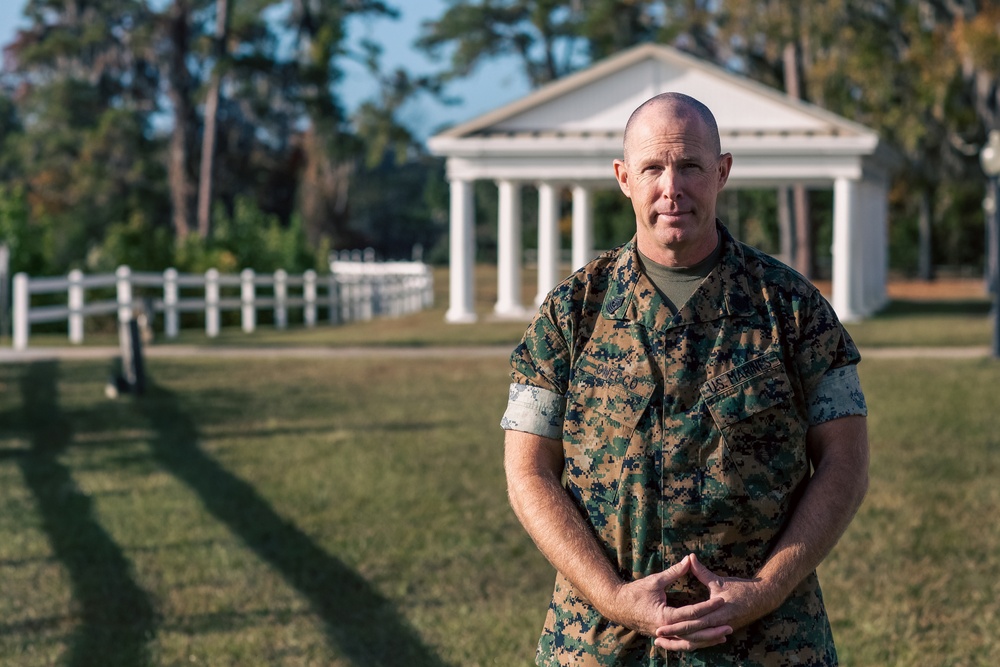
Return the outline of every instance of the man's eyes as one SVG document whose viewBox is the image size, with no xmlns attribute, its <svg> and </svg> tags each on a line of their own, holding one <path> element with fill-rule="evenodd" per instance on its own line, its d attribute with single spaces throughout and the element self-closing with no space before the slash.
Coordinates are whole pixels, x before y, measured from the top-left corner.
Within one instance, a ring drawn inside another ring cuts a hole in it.
<svg viewBox="0 0 1000 667">
<path fill-rule="evenodd" d="M 692 162 L 693 163 L 682 163 L 677 166 L 677 169 L 683 172 L 687 172 L 700 171 L 702 168 L 700 164 Z M 658 173 L 663 171 L 665 167 L 662 165 L 648 165 L 642 168 L 642 173 Z"/>
</svg>

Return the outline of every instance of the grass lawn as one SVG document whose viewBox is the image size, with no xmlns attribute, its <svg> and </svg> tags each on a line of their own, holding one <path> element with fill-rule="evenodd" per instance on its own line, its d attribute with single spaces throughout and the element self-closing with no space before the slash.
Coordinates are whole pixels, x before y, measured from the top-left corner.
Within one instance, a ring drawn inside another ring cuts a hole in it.
<svg viewBox="0 0 1000 667">
<path fill-rule="evenodd" d="M 864 321 L 851 324 L 847 327 L 859 346 L 867 347 L 940 346 L 944 347 L 963 346 L 989 346 L 991 341 L 993 322 L 990 313 L 990 302 L 985 297 L 977 299 L 895 300 L 874 317 Z"/>
<path fill-rule="evenodd" d="M 152 385 L 145 398 L 110 401 L 103 396 L 106 362 L 43 362 L 0 368 L 0 580 L 0 665 L 263 665 L 406 666 L 529 665 L 554 575 L 522 531 L 506 504 L 501 468 L 501 432 L 497 424 L 505 400 L 506 370 L 503 357 L 465 360 L 382 360 L 374 357 L 336 360 L 150 360 Z M 991 388 L 1000 383 L 1000 363 L 869 360 L 861 367 L 871 409 L 872 487 L 858 518 L 820 572 L 845 666 L 999 665 L 1000 533 L 1000 414 Z"/>
<path fill-rule="evenodd" d="M 502 356 L 455 361 L 376 358 L 335 360 L 148 360 L 153 385 L 141 400 L 103 398 L 108 362 L 53 362 L 0 366 L 0 576 L 0 665 L 225 665 L 444 666 L 530 664 L 554 576 L 506 507 L 500 462 L 502 436 L 497 424 L 505 400 L 506 364 Z M 858 518 L 820 571 L 844 665 L 1000 665 L 997 615 L 1000 489 L 997 483 L 1000 423 L 991 389 L 1000 381 L 1000 363 L 869 359 L 860 367 L 872 411 L 872 488 Z M 495 268 L 477 267 L 477 324 L 446 325 L 447 273 L 436 273 L 436 308 L 403 318 L 279 332 L 265 325 L 249 337 L 233 325 L 211 342 L 197 329 L 183 331 L 179 344 L 290 346 L 514 345 L 525 323 L 494 321 Z M 988 345 L 992 324 L 986 297 L 898 298 L 878 317 L 848 326 L 860 347 Z M 67 344 L 63 335 L 32 336 L 32 346 Z M 116 345 L 115 337 L 95 331 L 86 343 Z M 532 276 L 527 274 L 523 301 L 533 300 Z"/>
</svg>

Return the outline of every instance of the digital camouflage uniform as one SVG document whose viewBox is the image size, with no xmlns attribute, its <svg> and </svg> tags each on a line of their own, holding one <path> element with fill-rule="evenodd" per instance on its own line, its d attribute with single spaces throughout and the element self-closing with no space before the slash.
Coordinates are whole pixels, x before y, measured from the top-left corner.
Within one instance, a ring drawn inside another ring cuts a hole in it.
<svg viewBox="0 0 1000 667">
<path fill-rule="evenodd" d="M 780 262 L 734 240 L 719 224 L 724 246 L 721 261 L 674 317 L 639 266 L 634 241 L 602 255 L 556 287 L 546 299 L 511 358 L 513 383 L 502 426 L 563 440 L 565 487 L 624 579 L 631 580 L 662 571 L 691 552 L 719 576 L 753 577 L 770 553 L 811 473 L 805 441 L 808 426 L 839 417 L 867 412 L 854 367 L 860 358 L 856 347 L 816 288 Z M 810 573 L 779 609 L 728 637 L 725 644 L 691 652 L 663 652 L 648 638 L 605 619 L 559 573 L 537 653 L 538 665 L 624 666 L 639 665 L 835 665 L 837 658 L 816 575 Z M 668 604 L 679 606 L 706 600 L 708 590 L 689 576 L 668 591 Z"/>
</svg>

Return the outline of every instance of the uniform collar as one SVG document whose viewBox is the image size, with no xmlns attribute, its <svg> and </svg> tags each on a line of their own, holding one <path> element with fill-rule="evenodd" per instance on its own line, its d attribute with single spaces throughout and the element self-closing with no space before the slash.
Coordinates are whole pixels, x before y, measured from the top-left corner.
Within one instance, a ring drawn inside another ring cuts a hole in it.
<svg viewBox="0 0 1000 667">
<path fill-rule="evenodd" d="M 673 315 L 650 280 L 640 268 L 635 237 L 623 247 L 612 272 L 609 287 L 602 306 L 603 318 L 636 322 L 651 330 L 659 330 L 747 313 L 753 308 L 748 295 L 746 273 L 742 246 L 735 241 L 721 222 L 715 221 L 720 232 L 723 250 L 718 264 L 702 282 L 688 301 Z"/>
</svg>

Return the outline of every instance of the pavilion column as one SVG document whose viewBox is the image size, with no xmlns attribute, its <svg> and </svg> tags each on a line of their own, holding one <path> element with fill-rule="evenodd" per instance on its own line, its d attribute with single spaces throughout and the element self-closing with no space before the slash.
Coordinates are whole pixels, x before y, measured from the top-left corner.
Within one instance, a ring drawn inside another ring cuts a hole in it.
<svg viewBox="0 0 1000 667">
<path fill-rule="evenodd" d="M 578 184 L 572 188 L 572 270 L 576 270 L 584 266 L 594 257 L 593 238 L 593 221 L 591 192 L 587 187 Z"/>
<path fill-rule="evenodd" d="M 558 283 L 560 278 L 559 263 L 561 249 L 558 223 L 559 215 L 559 204 L 558 189 L 552 184 L 548 182 L 541 182 L 538 187 L 539 212 L 538 221 L 538 267 L 536 305 L 541 304 L 548 292 Z"/>
<path fill-rule="evenodd" d="M 449 241 L 450 263 L 449 277 L 450 297 L 449 308 L 445 316 L 446 322 L 457 323 L 470 323 L 476 320 L 473 298 L 474 294 L 474 263 L 475 245 L 473 183 L 467 180 L 457 180 L 450 181 L 450 237 Z"/>
<path fill-rule="evenodd" d="M 515 317 L 523 315 L 524 310 L 521 301 L 522 264 L 522 224 L 521 215 L 520 184 L 509 181 L 498 181 L 498 269 L 497 302 L 495 306 L 495 313 L 500 316 L 508 316 Z"/>
<path fill-rule="evenodd" d="M 832 278 L 832 305 L 839 318 L 846 323 L 864 318 L 863 251 L 863 229 L 860 185 L 857 180 L 840 177 L 834 183 L 833 257 Z"/>
</svg>

